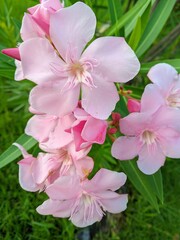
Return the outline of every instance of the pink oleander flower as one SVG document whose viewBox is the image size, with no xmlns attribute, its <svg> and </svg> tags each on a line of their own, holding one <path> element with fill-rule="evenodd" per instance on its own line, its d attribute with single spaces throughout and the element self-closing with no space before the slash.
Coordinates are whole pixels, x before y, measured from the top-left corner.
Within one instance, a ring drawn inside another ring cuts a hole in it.
<svg viewBox="0 0 180 240">
<path fill-rule="evenodd" d="M 140 101 L 133 99 L 128 99 L 127 106 L 128 110 L 130 113 L 135 112 L 140 112 L 141 108 L 141 104 Z"/>
<path fill-rule="evenodd" d="M 141 111 L 154 111 L 161 106 L 164 106 L 169 107 L 175 109 L 179 109 L 180 107 L 180 75 L 178 75 L 177 71 L 170 65 L 165 63 L 161 63 L 152 67 L 148 73 L 148 75 L 149 79 L 154 83 L 152 84 L 148 84 L 146 87 L 144 92 L 142 96 L 142 100 Z"/>
<path fill-rule="evenodd" d="M 180 116 L 179 112 L 169 109 L 162 107 L 153 113 L 149 112 L 135 112 L 120 120 L 120 130 L 125 136 L 120 137 L 116 139 L 112 146 L 112 155 L 116 158 L 120 160 L 128 160 L 133 158 L 139 156 L 137 163 L 138 166 L 141 171 L 146 174 L 152 174 L 159 170 L 160 167 L 164 165 L 166 156 L 173 158 L 180 158 Z"/>
<path fill-rule="evenodd" d="M 84 110 L 94 117 L 100 119 L 106 119 L 114 108 L 119 98 L 114 82 L 126 82 L 133 78 L 139 71 L 139 62 L 133 51 L 127 44 L 123 38 L 117 37 L 106 37 L 98 38 L 93 42 L 84 50 L 85 47 L 92 38 L 94 34 L 96 25 L 96 19 L 94 14 L 90 8 L 81 1 L 69 7 L 64 8 L 50 16 L 50 20 L 49 37 L 44 39 L 39 37 L 27 40 L 21 44 L 19 48 L 22 62 L 22 66 L 24 77 L 38 84 L 31 92 L 30 97 L 30 102 L 33 108 L 45 113 L 58 116 L 63 116 L 74 110 L 77 105 L 81 88 L 82 98 L 82 106 Z"/>
<path fill-rule="evenodd" d="M 14 143 L 21 151 L 23 155 L 23 159 L 18 162 L 19 166 L 19 182 L 22 188 L 27 191 L 34 192 L 40 190 L 40 191 L 44 190 L 47 186 L 51 184 L 58 178 L 63 177 L 61 176 L 75 175 L 79 176 L 81 180 L 82 179 L 86 178 L 92 170 L 94 165 L 93 159 L 85 155 L 89 152 L 90 148 L 76 152 L 75 149 L 74 144 L 69 144 L 66 148 L 62 148 L 56 151 L 50 150 L 49 153 L 42 153 L 40 152 L 36 158 L 26 152 L 24 148 L 20 144 Z"/>
<path fill-rule="evenodd" d="M 105 212 L 107 211 L 111 213 L 119 213 L 125 210 L 127 206 L 127 194 L 119 194 L 114 192 L 124 185 L 126 181 L 126 175 L 123 173 L 114 172 L 106 169 L 100 169 L 96 174 L 91 180 L 86 179 L 82 181 L 76 176 L 68 176 L 62 177 L 58 179 L 52 184 L 47 187 L 46 192 L 50 198 L 37 208 L 38 213 L 45 215 L 52 215 L 55 217 L 61 217 L 59 218 L 69 217 L 73 224 L 78 227 L 85 227 L 94 223 L 101 220 Z"/>
<path fill-rule="evenodd" d="M 67 145 L 71 142 L 73 141 L 73 135 L 65 130 L 70 129 L 72 125 L 76 119 L 75 118 L 73 114 L 69 114 L 60 118 L 60 117 L 44 114 L 39 114 L 41 113 L 34 115 L 28 122 L 26 126 L 25 131 L 26 134 L 31 136 L 37 140 L 40 144 L 40 147 L 44 146 L 45 147 L 51 149 L 59 149 Z"/>
<path fill-rule="evenodd" d="M 86 112 L 81 108 L 76 108 L 74 112 L 74 115 L 77 120 L 73 123 L 70 130 L 72 134 L 74 137 L 74 142 L 76 147 L 76 151 L 78 151 L 82 149 L 92 145 L 93 143 L 102 144 L 104 143 L 106 137 L 106 133 L 108 125 L 106 121 L 104 120 L 97 119 L 93 117 Z"/>
</svg>

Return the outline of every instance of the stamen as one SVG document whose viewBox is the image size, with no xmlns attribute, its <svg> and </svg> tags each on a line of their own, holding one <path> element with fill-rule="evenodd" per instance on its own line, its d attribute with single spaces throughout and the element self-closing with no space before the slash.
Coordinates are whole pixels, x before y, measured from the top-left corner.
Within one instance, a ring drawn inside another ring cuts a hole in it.
<svg viewBox="0 0 180 240">
<path fill-rule="evenodd" d="M 145 144 L 150 145 L 154 143 L 156 139 L 156 135 L 152 132 L 148 130 L 147 130 L 143 132 L 141 136 L 141 141 Z"/>
</svg>

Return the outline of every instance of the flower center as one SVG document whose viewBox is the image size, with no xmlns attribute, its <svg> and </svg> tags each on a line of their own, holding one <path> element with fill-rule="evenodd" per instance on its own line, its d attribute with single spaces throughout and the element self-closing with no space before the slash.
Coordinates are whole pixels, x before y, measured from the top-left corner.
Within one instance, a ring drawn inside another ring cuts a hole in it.
<svg viewBox="0 0 180 240">
<path fill-rule="evenodd" d="M 74 63 L 70 66 L 70 71 L 73 76 L 74 76 L 74 75 L 78 77 L 79 76 L 83 74 L 84 70 L 83 66 L 78 62 Z"/>
<path fill-rule="evenodd" d="M 156 136 L 154 133 L 148 130 L 147 130 L 143 132 L 141 136 L 141 141 L 142 139 L 143 143 L 149 145 L 155 142 Z"/>
<path fill-rule="evenodd" d="M 180 89 L 174 89 L 174 91 L 173 89 L 167 99 L 167 102 L 168 106 L 173 107 L 180 108 Z"/>
<path fill-rule="evenodd" d="M 90 88 L 93 89 L 91 88 L 97 87 L 94 83 L 93 76 L 92 78 L 92 73 L 94 69 L 98 64 L 96 59 L 81 59 L 78 61 L 72 61 L 65 66 L 63 66 L 63 67 L 54 63 L 51 64 L 51 70 L 57 75 L 63 78 L 66 78 L 67 80 L 62 90 L 63 92 L 74 88 L 75 87 L 79 84 L 84 84 Z"/>
</svg>

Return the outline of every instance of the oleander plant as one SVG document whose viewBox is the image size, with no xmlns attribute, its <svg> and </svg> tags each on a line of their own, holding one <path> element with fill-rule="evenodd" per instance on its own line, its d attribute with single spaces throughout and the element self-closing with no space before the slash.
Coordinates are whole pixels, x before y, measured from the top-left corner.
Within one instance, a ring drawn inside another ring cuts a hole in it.
<svg viewBox="0 0 180 240">
<path fill-rule="evenodd" d="M 0 44 L 1 50 L 0 60 L 1 96 L 2 105 L 0 110 L 2 117 L 0 124 L 2 136 L 2 153 L 0 157 L 0 176 L 2 188 L 1 199 L 2 220 L 0 220 L 0 239 L 78 239 L 82 240 L 99 239 L 156 239 L 180 240 L 180 202 L 180 180 L 180 73 L 179 45 L 180 41 L 180 26 L 178 20 L 180 16 L 180 4 L 174 0 L 147 0 L 129 1 L 113 0 L 99 1 L 89 0 L 81 1 L 67 0 L 63 1 L 57 0 L 23 1 L 1 0 Z"/>
</svg>

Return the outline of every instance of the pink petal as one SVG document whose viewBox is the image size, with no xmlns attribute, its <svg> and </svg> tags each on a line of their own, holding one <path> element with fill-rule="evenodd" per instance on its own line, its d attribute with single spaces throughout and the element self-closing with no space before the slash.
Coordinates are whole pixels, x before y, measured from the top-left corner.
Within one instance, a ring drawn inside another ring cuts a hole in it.
<svg viewBox="0 0 180 240">
<path fill-rule="evenodd" d="M 43 154 L 45 153 L 40 153 L 38 156 L 36 161 L 34 161 L 34 163 L 32 167 L 32 174 L 34 179 L 37 184 L 40 184 L 44 182 L 49 175 L 51 173 L 60 167 L 61 163 L 61 162 L 59 159 L 58 155 L 52 154 L 47 154 L 49 153 Z"/>
<path fill-rule="evenodd" d="M 100 206 L 97 202 L 88 202 L 86 198 L 86 196 L 84 196 L 80 198 L 78 203 L 76 203 L 77 207 L 78 208 L 75 208 L 71 215 L 71 218 L 70 218 L 73 224 L 78 227 L 85 227 L 91 225 L 96 222 L 101 220 L 103 216 L 103 213 Z"/>
<path fill-rule="evenodd" d="M 32 18 L 34 21 L 41 29 L 45 34 L 47 36 L 49 36 L 49 24 L 48 23 L 43 21 L 41 17 L 41 14 L 37 14 L 37 16 L 32 15 Z"/>
<path fill-rule="evenodd" d="M 147 127 L 152 120 L 152 114 L 145 113 L 133 112 L 126 117 L 122 119 L 120 119 L 120 130 L 123 134 L 131 136 L 135 136 L 141 133 L 141 131 Z"/>
<path fill-rule="evenodd" d="M 114 84 L 113 83 L 105 82 L 101 82 L 101 80 L 99 76 L 97 77 L 95 83 L 96 87 L 95 87 L 91 89 L 85 85 L 82 85 L 82 105 L 86 112 L 87 112 L 92 116 L 95 118 L 100 119 L 107 119 L 110 115 L 111 113 L 114 109 L 119 99 L 119 96 L 116 88 Z"/>
<path fill-rule="evenodd" d="M 144 145 L 139 153 L 139 158 L 137 162 L 138 168 L 144 173 L 148 175 L 149 175 L 153 174 L 159 170 L 161 166 L 163 166 L 165 161 L 165 157 L 163 153 L 159 144 L 153 144 L 149 146 Z"/>
<path fill-rule="evenodd" d="M 112 146 L 111 152 L 113 157 L 114 157 L 120 160 L 128 160 L 132 159 L 138 155 L 138 152 L 140 147 L 138 143 L 138 141 L 136 137 L 129 137 L 123 136 L 116 139 Z"/>
<path fill-rule="evenodd" d="M 71 112 L 76 108 L 78 101 L 80 91 L 80 87 L 78 84 L 72 91 L 70 90 L 62 93 L 62 89 L 65 83 L 66 82 L 61 80 L 58 85 L 58 87 L 44 86 L 37 86 L 32 89 L 30 93 L 30 105 L 37 110 L 51 115 L 55 115 L 61 117 Z"/>
<path fill-rule="evenodd" d="M 171 65 L 164 63 L 159 63 L 152 67 L 148 73 L 148 76 L 151 81 L 156 84 L 165 92 L 167 92 L 170 87 L 175 79 L 178 79 L 178 75 L 176 70 Z"/>
<path fill-rule="evenodd" d="M 52 12 L 53 10 L 54 12 L 59 10 L 59 9 L 63 8 L 63 4 L 58 0 L 44 0 L 46 1 L 42 1 L 42 3 L 43 7 L 48 9 L 48 10 Z"/>
<path fill-rule="evenodd" d="M 71 211 L 74 201 L 70 200 L 66 201 L 61 201 L 57 200 L 47 199 L 43 204 L 36 208 L 36 210 L 39 214 L 44 215 L 52 215 L 56 217 L 60 217 L 64 218 L 66 217 L 70 217 Z"/>
<path fill-rule="evenodd" d="M 58 119 L 57 120 L 54 116 L 44 115 L 34 115 L 28 122 L 26 126 L 25 131 L 26 134 L 31 136 L 35 138 L 37 141 L 42 142 L 47 140 L 49 136 L 49 133 L 53 130 L 57 123 Z"/>
<path fill-rule="evenodd" d="M 76 176 L 61 176 L 52 184 L 47 187 L 46 191 L 45 191 L 50 198 L 56 200 L 66 200 L 74 198 L 76 198 L 79 194 L 81 190 L 80 185 L 80 181 L 78 177 Z"/>
<path fill-rule="evenodd" d="M 81 133 L 84 127 L 85 123 L 85 121 L 81 121 L 80 123 L 73 127 L 72 126 L 72 130 L 74 138 L 74 142 L 76 147 L 76 151 L 80 151 L 82 149 L 81 147 L 83 142 L 84 144 L 85 140 L 82 138 Z"/>
<path fill-rule="evenodd" d="M 72 142 L 67 146 L 67 150 L 72 157 L 75 162 L 76 160 L 84 158 L 89 152 L 91 150 L 91 146 L 86 146 L 88 147 L 81 149 L 83 150 L 77 151 L 76 150 L 75 145 L 74 141 Z"/>
<path fill-rule="evenodd" d="M 179 132 L 180 128 L 180 117 L 179 110 L 173 108 L 161 106 L 152 116 L 152 124 L 156 130 L 161 129 L 163 127 L 167 127 L 172 128 Z"/>
<path fill-rule="evenodd" d="M 140 101 L 138 101 L 134 99 L 128 99 L 127 106 L 128 110 L 130 113 L 135 112 L 140 112 L 141 108 L 141 104 Z"/>
<path fill-rule="evenodd" d="M 95 69 L 94 67 L 95 76 L 97 73 L 97 75 L 101 74 L 102 76 L 101 82 L 102 80 L 103 84 L 105 81 L 116 82 L 126 82 L 130 80 L 136 76 L 140 68 L 140 64 L 134 52 L 133 51 L 123 38 L 117 37 L 103 37 L 97 39 L 91 43 L 85 51 L 82 56 L 82 58 L 93 58 L 97 60 L 98 64 L 98 65 Z"/>
<path fill-rule="evenodd" d="M 106 193 L 102 195 L 101 196 L 101 192 L 98 196 L 99 197 L 103 197 L 100 200 L 101 203 L 103 207 L 104 212 L 105 211 L 107 211 L 114 214 L 119 213 L 123 211 L 127 208 L 128 196 L 127 194 L 118 194 L 114 192 L 108 191 L 106 191 Z"/>
<path fill-rule="evenodd" d="M 52 15 L 50 21 L 50 34 L 52 41 L 56 47 L 58 51 L 64 60 L 68 60 L 67 57 L 70 53 L 71 58 L 75 53 L 75 58 L 79 58 L 79 57 L 85 46 L 91 39 L 94 35 L 96 23 L 96 18 L 93 12 L 90 7 L 81 2 L 78 2 L 71 6 L 63 9 Z"/>
<path fill-rule="evenodd" d="M 32 157 L 28 157 L 18 162 L 19 166 L 19 182 L 21 187 L 25 190 L 31 192 L 35 192 L 39 190 L 41 188 L 36 183 L 33 178 L 32 173 L 32 165 L 36 160 L 36 158 Z"/>
<path fill-rule="evenodd" d="M 74 112 L 74 115 L 77 119 L 82 121 L 83 120 L 87 120 L 89 115 L 86 111 L 83 110 L 85 109 L 77 108 L 76 108 Z"/>
<path fill-rule="evenodd" d="M 76 170 L 78 174 L 82 179 L 88 176 L 92 171 L 94 166 L 94 162 L 92 158 L 87 156 L 88 157 L 85 157 L 81 159 L 74 161 L 75 167 L 76 165 Z"/>
<path fill-rule="evenodd" d="M 46 83 L 46 81 L 54 81 L 59 80 L 59 77 L 55 75 L 51 69 L 51 64 L 58 64 L 59 66 L 64 64 L 60 58 L 57 55 L 54 49 L 48 40 L 40 38 L 34 38 L 26 41 L 21 44 L 19 48 L 22 62 L 22 67 L 25 78 L 26 78 L 38 84 L 42 83 Z"/>
<path fill-rule="evenodd" d="M 99 170 L 93 178 L 89 181 L 84 182 L 84 186 L 83 188 L 88 191 L 97 192 L 103 191 L 106 190 L 110 190 L 115 191 L 125 184 L 127 178 L 125 174 L 121 172 L 121 173 L 102 168 L 102 169 Z"/>
<path fill-rule="evenodd" d="M 161 136 L 160 139 L 161 149 L 162 147 L 163 152 L 167 157 L 174 158 L 180 158 L 180 131 L 178 131 L 172 128 L 170 128 L 164 127 L 166 128 L 162 129 L 158 132 L 160 135 Z"/>
<path fill-rule="evenodd" d="M 153 84 L 148 84 L 145 88 L 144 92 L 141 99 L 141 111 L 144 112 L 150 111 L 153 112 L 157 110 L 160 106 L 165 105 L 165 98 L 162 94 L 162 93 L 157 85 Z"/>
<path fill-rule="evenodd" d="M 73 138 L 72 134 L 65 131 L 66 129 L 70 128 L 74 120 L 73 116 L 71 115 L 67 115 L 65 116 L 57 119 L 57 123 L 55 127 L 49 133 L 49 137 L 47 141 L 43 143 L 45 146 L 51 149 L 59 149 L 65 146 L 70 143 L 73 139 Z"/>
<path fill-rule="evenodd" d="M 21 59 L 19 51 L 19 48 L 9 48 L 7 49 L 3 49 L 1 52 L 6 55 L 10 57 L 20 61 Z"/>
<path fill-rule="evenodd" d="M 81 133 L 82 138 L 88 142 L 102 144 L 104 143 L 106 137 L 107 123 L 106 121 L 93 118 L 94 117 L 89 117 L 89 118 L 86 123 L 82 131 L 82 135 Z"/>
<path fill-rule="evenodd" d="M 15 60 L 16 69 L 15 72 L 15 80 L 18 81 L 25 79 L 23 72 L 22 65 L 21 61 Z"/>
<path fill-rule="evenodd" d="M 25 14 L 22 20 L 22 24 L 20 32 L 21 36 L 21 39 L 22 37 L 23 41 L 25 41 L 29 39 L 39 37 L 43 37 L 41 38 L 45 37 L 45 34 L 43 30 L 36 24 L 32 18 L 33 17 L 29 14 L 25 13 Z"/>
</svg>

